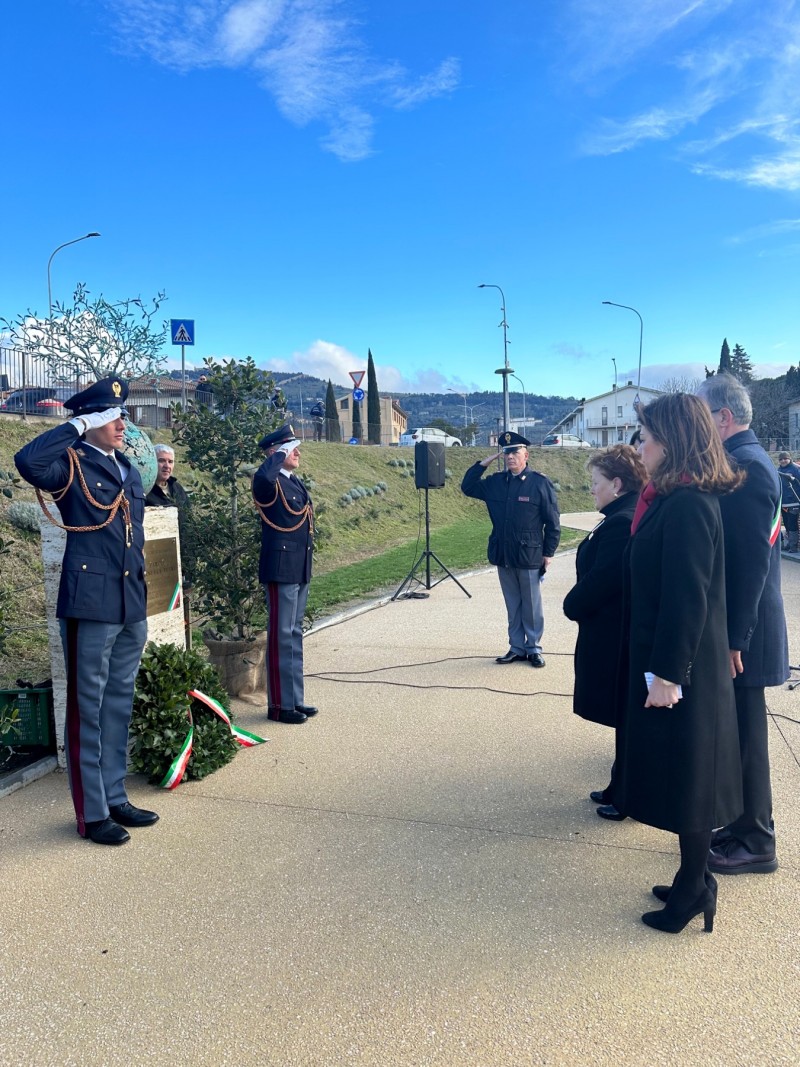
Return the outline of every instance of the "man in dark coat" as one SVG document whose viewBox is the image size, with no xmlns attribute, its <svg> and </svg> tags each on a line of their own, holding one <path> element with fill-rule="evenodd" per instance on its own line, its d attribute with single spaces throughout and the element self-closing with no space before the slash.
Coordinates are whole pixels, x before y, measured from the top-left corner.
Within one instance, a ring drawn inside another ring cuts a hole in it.
<svg viewBox="0 0 800 1067">
<path fill-rule="evenodd" d="M 307 489 L 294 472 L 300 464 L 299 442 L 291 425 L 287 424 L 263 438 L 259 445 L 268 454 L 253 478 L 253 494 L 262 522 L 262 540 L 258 579 L 266 588 L 268 615 L 268 639 L 266 657 L 268 688 L 268 717 L 275 721 L 298 724 L 317 713 L 318 708 L 304 703 L 303 654 L 303 621 L 311 577 L 313 549 L 313 508 Z"/>
<path fill-rule="evenodd" d="M 120 450 L 125 427 L 127 383 L 113 376 L 98 382 L 64 402 L 75 417 L 35 438 L 14 456 L 19 473 L 38 489 L 52 494 L 67 534 L 56 612 L 59 619 L 67 673 L 66 750 L 70 787 L 80 835 L 100 844 L 118 845 L 130 840 L 127 827 L 151 825 L 159 816 L 129 804 L 125 786 L 129 727 L 135 679 L 147 634 L 143 520 L 145 495 L 139 473 Z"/>
<path fill-rule="evenodd" d="M 708 868 L 718 874 L 772 873 L 777 867 L 768 746 L 768 723 L 764 687 L 781 685 L 789 676 L 787 635 L 780 579 L 780 543 L 781 490 L 775 467 L 751 430 L 752 406 L 745 387 L 730 375 L 720 374 L 704 381 L 697 392 L 708 405 L 722 441 L 731 458 L 748 473 L 745 483 L 734 493 L 720 498 L 725 544 L 727 616 L 731 671 L 734 682 L 743 777 L 744 814 L 713 836 Z"/>
<path fill-rule="evenodd" d="M 559 513 L 554 486 L 546 477 L 528 467 L 528 440 L 511 431 L 501 434 L 499 441 L 501 452 L 476 463 L 467 470 L 462 482 L 462 493 L 486 502 L 492 525 L 488 546 L 488 560 L 497 567 L 508 616 L 509 651 L 495 660 L 502 664 L 526 660 L 534 667 L 545 667 L 541 643 L 544 626 L 540 583 L 556 551 L 560 537 Z M 504 455 L 506 470 L 483 478 L 486 468 L 500 456 Z"/>
<path fill-rule="evenodd" d="M 175 453 L 171 446 L 164 444 L 156 444 L 154 448 L 158 467 L 156 482 L 146 496 L 146 506 L 177 507 L 180 511 L 189 509 L 190 505 L 188 494 L 184 488 L 173 474 L 175 458 Z"/>
</svg>

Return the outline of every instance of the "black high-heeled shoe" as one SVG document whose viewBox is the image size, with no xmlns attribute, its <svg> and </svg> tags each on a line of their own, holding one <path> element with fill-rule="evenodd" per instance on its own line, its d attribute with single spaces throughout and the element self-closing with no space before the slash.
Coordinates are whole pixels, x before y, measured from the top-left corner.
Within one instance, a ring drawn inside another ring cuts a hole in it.
<svg viewBox="0 0 800 1067">
<path fill-rule="evenodd" d="M 704 932 L 713 932 L 713 926 L 716 909 L 716 898 L 707 886 L 697 900 L 688 908 L 681 912 L 671 911 L 668 905 L 660 911 L 649 912 L 642 915 L 642 922 L 650 927 L 664 932 L 675 933 L 681 932 L 693 918 L 702 913 L 704 917 Z"/>
<path fill-rule="evenodd" d="M 673 887 L 672 885 L 656 885 L 652 887 L 652 894 L 659 900 L 666 903 Z M 716 899 L 718 890 L 718 885 L 717 881 L 711 873 L 707 871 L 705 875 L 705 882 L 707 887 Z"/>
</svg>

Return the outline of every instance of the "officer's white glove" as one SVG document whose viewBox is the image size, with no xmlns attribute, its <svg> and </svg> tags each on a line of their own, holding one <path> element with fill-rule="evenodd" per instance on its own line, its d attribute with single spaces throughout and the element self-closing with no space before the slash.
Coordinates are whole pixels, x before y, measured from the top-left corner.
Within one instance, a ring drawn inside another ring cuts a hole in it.
<svg viewBox="0 0 800 1067">
<path fill-rule="evenodd" d="M 82 414 L 73 418 L 69 421 L 76 427 L 80 434 L 84 434 L 88 430 L 101 427 L 111 422 L 115 421 L 121 417 L 121 408 L 118 405 L 101 412 L 95 412 Z"/>
<path fill-rule="evenodd" d="M 275 450 L 283 453 L 288 456 L 295 449 L 301 446 L 302 442 L 298 439 L 293 439 L 282 443 Z"/>
</svg>

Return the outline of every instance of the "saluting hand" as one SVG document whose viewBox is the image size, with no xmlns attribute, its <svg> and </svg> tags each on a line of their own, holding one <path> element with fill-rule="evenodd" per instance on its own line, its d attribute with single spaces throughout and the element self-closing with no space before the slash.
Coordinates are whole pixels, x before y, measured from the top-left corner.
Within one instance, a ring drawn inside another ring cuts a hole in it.
<svg viewBox="0 0 800 1067">
<path fill-rule="evenodd" d="M 111 422 L 115 421 L 121 417 L 121 408 L 118 405 L 101 412 L 86 413 L 75 417 L 74 422 L 80 421 L 83 425 L 82 434 L 88 430 L 101 427 Z"/>
<path fill-rule="evenodd" d="M 495 454 L 486 458 L 483 460 L 479 461 L 481 466 L 485 468 L 498 459 L 504 454 L 500 451 Z"/>
</svg>

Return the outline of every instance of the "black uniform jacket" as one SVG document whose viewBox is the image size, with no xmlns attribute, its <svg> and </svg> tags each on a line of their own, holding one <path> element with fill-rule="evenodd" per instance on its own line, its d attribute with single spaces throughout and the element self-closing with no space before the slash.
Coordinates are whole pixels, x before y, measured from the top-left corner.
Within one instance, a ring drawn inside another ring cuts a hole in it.
<svg viewBox="0 0 800 1067">
<path fill-rule="evenodd" d="M 781 685 L 789 676 L 787 631 L 781 589 L 781 560 L 780 537 L 770 546 L 770 532 L 781 502 L 780 481 L 774 466 L 752 431 L 746 430 L 731 436 L 725 443 L 726 450 L 737 465 L 746 470 L 747 478 L 738 490 L 720 498 L 725 545 L 729 648 L 741 651 L 744 670 L 735 680 L 736 687 L 761 687 Z"/>
<path fill-rule="evenodd" d="M 126 543 L 126 531 L 122 508 L 118 510 L 113 520 L 101 530 L 67 533 L 56 613 L 59 618 L 75 618 L 115 624 L 139 622 L 146 618 L 146 592 L 143 550 L 144 540 L 143 523 L 145 496 L 139 472 L 121 452 L 115 452 L 117 461 L 127 472 L 123 490 L 129 503 L 132 526 L 130 547 Z M 81 443 L 77 429 L 69 422 L 40 434 L 16 454 L 15 463 L 22 477 L 41 490 L 57 494 L 66 487 L 69 479 L 68 446 L 76 450 L 88 493 L 100 504 L 110 505 L 123 487 L 118 468 L 112 459 L 96 449 Z M 105 522 L 109 513 L 90 503 L 76 474 L 65 496 L 57 504 L 63 524 L 70 527 L 95 526 Z"/>
<path fill-rule="evenodd" d="M 566 616 L 579 624 L 574 661 L 575 677 L 573 711 L 584 718 L 603 725 L 616 726 L 619 698 L 618 672 L 623 632 L 622 615 L 624 556 L 637 499 L 636 492 L 629 492 L 611 502 L 601 510 L 605 518 L 578 547 L 576 558 L 577 583 L 566 596 L 563 607 Z"/>
<path fill-rule="evenodd" d="M 779 477 L 782 493 L 782 506 L 796 509 L 800 503 L 800 467 L 794 463 L 790 463 L 785 466 L 779 467 L 777 472 Z"/>
<path fill-rule="evenodd" d="M 560 537 L 559 513 L 554 486 L 545 476 L 526 467 L 520 475 L 515 477 L 507 471 L 495 473 L 484 478 L 485 468 L 478 462 L 468 469 L 464 476 L 461 487 L 464 495 L 485 501 L 493 527 L 488 544 L 488 561 L 494 565 L 525 569 L 539 569 L 544 557 L 552 557 L 557 549 Z"/>
<path fill-rule="evenodd" d="M 738 729 L 730 669 L 726 619 L 724 542 L 718 497 L 689 487 L 681 487 L 654 500 L 628 544 L 623 608 L 629 621 L 628 691 L 617 728 L 617 758 L 612 801 L 622 812 L 642 822 L 677 833 L 707 830 L 731 823 L 743 811 Z M 683 686 L 683 697 L 672 707 L 644 707 L 647 694 L 645 671 Z"/>
<path fill-rule="evenodd" d="M 255 501 L 260 505 L 262 537 L 258 579 L 261 583 L 274 582 L 292 584 L 307 584 L 311 578 L 313 550 L 313 520 L 310 497 L 301 480 L 295 474 L 288 478 L 279 472 L 286 455 L 278 451 L 265 459 L 253 478 L 253 493 Z"/>
</svg>

